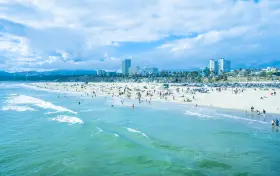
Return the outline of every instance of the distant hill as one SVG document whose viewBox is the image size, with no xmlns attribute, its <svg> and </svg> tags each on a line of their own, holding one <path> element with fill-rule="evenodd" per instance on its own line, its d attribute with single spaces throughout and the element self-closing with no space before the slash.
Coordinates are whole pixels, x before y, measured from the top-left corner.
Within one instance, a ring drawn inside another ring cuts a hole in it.
<svg viewBox="0 0 280 176">
<path fill-rule="evenodd" d="M 0 71 L 0 76 L 7 76 L 12 75 L 10 73 L 2 71 Z"/>
<path fill-rule="evenodd" d="M 55 71 L 38 72 L 35 71 L 21 72 L 7 73 L 9 72 L 0 71 L 0 76 L 27 76 L 25 75 L 32 76 L 72 76 L 89 75 L 96 75 L 97 73 L 97 71 L 95 70 L 53 70 Z"/>
</svg>

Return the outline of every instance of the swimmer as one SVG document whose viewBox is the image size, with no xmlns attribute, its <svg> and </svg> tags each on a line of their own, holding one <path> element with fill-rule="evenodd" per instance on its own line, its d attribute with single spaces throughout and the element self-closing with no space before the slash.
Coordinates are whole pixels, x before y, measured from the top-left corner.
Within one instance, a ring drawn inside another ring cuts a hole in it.
<svg viewBox="0 0 280 176">
<path fill-rule="evenodd" d="M 279 127 L 279 121 L 280 120 L 276 119 L 276 126 Z"/>
<path fill-rule="evenodd" d="M 275 121 L 274 118 L 271 122 L 271 125 L 274 126 L 275 125 Z"/>
<path fill-rule="evenodd" d="M 254 107 L 252 105 L 251 110 L 252 113 L 254 111 Z"/>
</svg>

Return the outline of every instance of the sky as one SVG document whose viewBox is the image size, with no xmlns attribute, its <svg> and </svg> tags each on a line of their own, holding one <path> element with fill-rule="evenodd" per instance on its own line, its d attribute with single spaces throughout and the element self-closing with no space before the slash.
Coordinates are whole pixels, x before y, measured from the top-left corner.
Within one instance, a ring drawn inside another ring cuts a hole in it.
<svg viewBox="0 0 280 176">
<path fill-rule="evenodd" d="M 0 0 L 0 70 L 11 71 L 40 71 L 58 69 L 96 69 L 119 70 L 121 66 L 121 60 L 128 58 L 132 59 L 132 66 L 151 67 L 157 67 L 161 69 L 195 69 L 207 67 L 209 59 L 216 59 L 223 58 L 231 60 L 233 68 L 257 68 L 269 66 L 280 66 L 280 0 L 132 0 Z"/>
</svg>

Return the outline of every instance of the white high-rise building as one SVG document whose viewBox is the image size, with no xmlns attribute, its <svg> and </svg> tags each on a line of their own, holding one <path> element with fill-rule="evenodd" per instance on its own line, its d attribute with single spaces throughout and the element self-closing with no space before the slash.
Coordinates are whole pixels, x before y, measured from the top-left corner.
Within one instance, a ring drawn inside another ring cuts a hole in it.
<svg viewBox="0 0 280 176">
<path fill-rule="evenodd" d="M 209 62 L 209 69 L 211 73 L 212 74 L 217 75 L 218 74 L 219 66 L 218 62 L 213 60 L 212 58 Z"/>
<path fill-rule="evenodd" d="M 231 61 L 223 59 L 222 57 L 220 60 L 219 58 L 219 72 L 218 70 L 219 74 L 230 72 L 231 68 Z"/>
</svg>

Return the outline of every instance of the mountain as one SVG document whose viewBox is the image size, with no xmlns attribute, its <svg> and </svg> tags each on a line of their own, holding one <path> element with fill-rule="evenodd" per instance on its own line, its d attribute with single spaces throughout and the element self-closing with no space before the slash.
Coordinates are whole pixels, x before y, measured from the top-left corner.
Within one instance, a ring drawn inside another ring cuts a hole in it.
<svg viewBox="0 0 280 176">
<path fill-rule="evenodd" d="M 0 72 L 0 76 L 10 76 L 11 74 L 7 72 L 1 71 Z"/>
<path fill-rule="evenodd" d="M 93 70 L 54 70 L 54 71 L 36 72 L 36 71 L 18 72 L 10 73 L 2 71 L 0 71 L 0 76 L 73 76 L 90 75 L 97 75 L 97 71 Z"/>
</svg>

